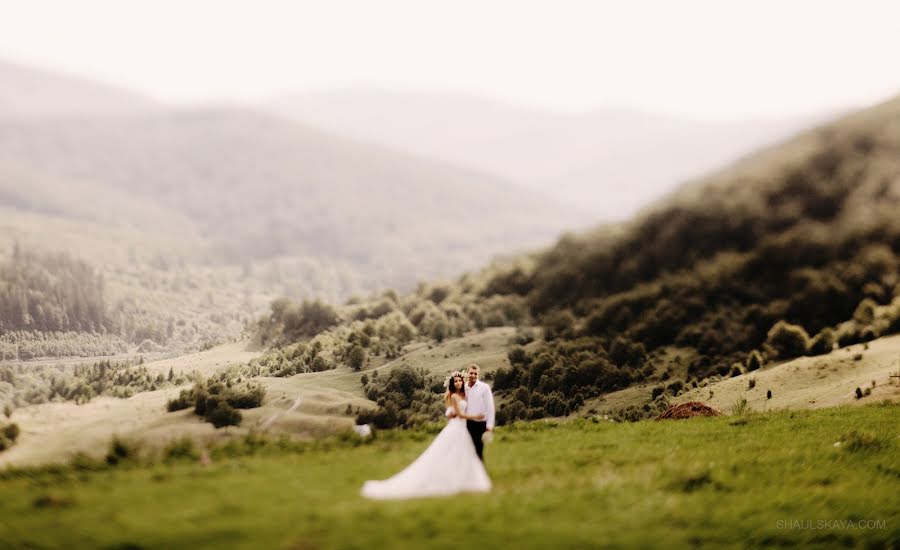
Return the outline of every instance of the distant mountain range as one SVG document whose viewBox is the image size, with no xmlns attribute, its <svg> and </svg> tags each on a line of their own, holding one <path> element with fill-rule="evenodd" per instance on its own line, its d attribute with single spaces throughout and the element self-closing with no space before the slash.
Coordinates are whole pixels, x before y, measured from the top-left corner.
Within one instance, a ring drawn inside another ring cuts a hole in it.
<svg viewBox="0 0 900 550">
<path fill-rule="evenodd" d="M 598 221 L 622 220 L 685 181 L 711 172 L 762 146 L 783 139 L 828 117 L 803 117 L 781 120 L 754 120 L 723 122 L 708 122 L 659 116 L 628 109 L 612 108 L 577 114 L 560 114 L 520 108 L 463 95 L 394 92 L 371 90 L 350 90 L 296 95 L 274 100 L 265 106 L 269 111 L 345 136 L 490 173 L 538 191 L 569 205 L 592 213 Z"/>
<path fill-rule="evenodd" d="M 232 108 L 183 110 L 164 109 L 135 95 L 87 82 L 2 64 L 5 94 L 11 101 L 0 114 L 0 206 L 53 215 L 133 227 L 152 233 L 172 233 L 211 244 L 213 256 L 233 263 L 294 256 L 328 258 L 352 266 L 380 285 L 407 287 L 419 279 L 450 276 L 484 263 L 497 253 L 525 249 L 551 242 L 561 231 L 588 224 L 588 217 L 524 188 L 479 172 L 343 138 L 276 116 Z"/>
<path fill-rule="evenodd" d="M 51 73 L 7 62 L 0 61 L 0 118 L 36 118 L 68 116 L 99 116 L 122 115 L 151 112 L 161 110 L 160 105 L 136 93 L 77 77 Z"/>
</svg>

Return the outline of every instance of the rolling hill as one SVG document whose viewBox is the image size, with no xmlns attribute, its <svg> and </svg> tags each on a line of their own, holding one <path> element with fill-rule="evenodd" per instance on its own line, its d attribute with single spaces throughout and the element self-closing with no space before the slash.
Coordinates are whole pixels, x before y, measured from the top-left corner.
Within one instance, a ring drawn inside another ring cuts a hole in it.
<svg viewBox="0 0 900 550">
<path fill-rule="evenodd" d="M 627 224 L 562 237 L 555 246 L 462 276 L 451 283 L 429 282 L 408 293 L 386 292 L 343 303 L 316 335 L 304 330 L 323 308 L 278 301 L 251 327 L 258 342 L 277 344 L 259 353 L 233 349 L 234 362 L 223 352 L 153 363 L 148 368 L 162 377 L 168 369 L 181 376 L 196 368 L 200 376 L 260 381 L 269 391 L 261 407 L 249 410 L 240 433 L 273 417 L 272 431 L 309 437 L 347 428 L 358 413 L 381 427 L 416 424 L 434 419 L 434 389 L 446 371 L 482 360 L 500 403 L 498 422 L 505 424 L 548 417 L 605 412 L 629 421 L 652 416 L 677 400 L 701 398 L 722 407 L 744 395 L 755 409 L 871 402 L 856 397 L 854 389 L 867 380 L 876 399 L 898 398 L 890 377 L 900 324 L 900 229 L 896 214 L 900 209 L 900 98 L 834 121 L 745 159 L 705 179 L 686 185 Z M 24 427 L 21 445 L 6 456 L 28 462 L 40 436 L 49 437 L 43 410 L 69 415 L 70 426 L 83 425 L 93 445 L 108 435 L 102 412 L 115 410 L 118 420 L 108 426 L 132 426 L 136 435 L 159 443 L 166 434 L 184 434 L 208 440 L 222 435 L 187 412 L 164 412 L 161 405 L 183 388 L 165 386 L 140 392 L 122 401 L 103 396 L 81 407 L 70 403 L 23 404 L 10 415 Z M 175 119 L 145 125 L 145 134 L 186 122 L 179 117 L 224 120 L 215 112 L 169 115 Z M 10 144 L 29 142 L 31 125 L 21 125 Z M 203 238 L 214 239 L 209 220 L 196 223 Z M 113 131 L 102 125 L 90 127 L 109 144 Z M 164 208 L 176 208 L 162 189 L 154 188 Z M 198 202 L 187 201 L 180 211 L 191 220 Z M 147 146 L 164 158 L 172 150 Z M 83 135 L 63 124 L 57 132 Z M 29 163 L 48 153 L 32 150 Z M 247 192 L 242 182 L 234 182 L 236 193 Z M 777 393 L 770 401 L 763 392 L 768 388 Z M 67 169 L 87 168 L 72 161 Z"/>
<path fill-rule="evenodd" d="M 448 278 L 480 265 L 495 256 L 549 243 L 562 231 L 586 224 L 587 217 L 492 176 L 348 140 L 266 114 L 234 108 L 175 110 L 108 86 L 3 63 L 5 104 L 0 114 L 0 264 L 9 261 L 16 243 L 36 253 L 66 253 L 102 274 L 114 324 L 136 343 L 150 340 L 169 349 L 192 350 L 240 336 L 241 329 L 279 295 L 336 301 L 390 287 L 408 289 L 425 278 Z M 4 354 L 25 336 L 4 335 L 0 345 Z M 28 318 L 17 314 L 6 326 L 29 327 Z"/>
<path fill-rule="evenodd" d="M 203 110 L 139 117 L 4 122 L 0 143 L 0 162 L 13 167 L 0 180 L 6 204 L 78 217 L 86 215 L 84 204 L 56 197 L 45 201 L 54 181 L 68 195 L 91 196 L 92 221 L 102 221 L 137 209 L 135 203 L 147 206 L 142 215 L 128 218 L 149 231 L 183 233 L 185 222 L 192 225 L 196 233 L 212 242 L 221 259 L 236 262 L 284 256 L 311 256 L 347 262 L 380 283 L 408 288 L 417 279 L 450 275 L 485 262 L 496 252 L 528 248 L 547 242 L 577 219 L 570 210 L 490 177 L 348 141 L 264 115 L 237 110 Z M 38 179 L 41 185 L 22 185 L 28 176 Z"/>
<path fill-rule="evenodd" d="M 62 75 L 0 60 L 0 118 L 35 118 L 81 116 L 119 116 L 146 113 L 160 110 L 161 106 L 139 94 L 74 76 Z"/>
<path fill-rule="evenodd" d="M 427 286 L 399 299 L 396 308 L 422 336 L 436 340 L 488 325 L 540 326 L 543 338 L 533 345 L 531 337 L 517 334 L 509 351 L 509 365 L 497 370 L 493 385 L 506 409 L 497 417 L 507 421 L 564 415 L 584 409 L 595 398 L 640 387 L 624 418 L 653 416 L 680 394 L 775 363 L 803 356 L 827 356 L 817 365 L 841 371 L 831 349 L 867 342 L 900 332 L 900 168 L 900 99 L 894 99 L 834 121 L 760 152 L 706 178 L 685 185 L 626 224 L 565 236 L 554 247 L 462 279 L 454 287 Z M 375 356 L 385 340 L 377 323 L 367 329 L 368 308 L 332 334 L 349 349 L 372 339 Z M 307 369 L 288 338 L 288 346 L 273 356 L 283 373 Z M 415 422 L 415 415 L 394 414 L 389 422 Z M 268 341 L 284 341 L 283 335 L 275 334 Z M 380 339 L 366 338 L 373 329 Z M 408 400 L 397 400 L 396 411 Z"/>
</svg>

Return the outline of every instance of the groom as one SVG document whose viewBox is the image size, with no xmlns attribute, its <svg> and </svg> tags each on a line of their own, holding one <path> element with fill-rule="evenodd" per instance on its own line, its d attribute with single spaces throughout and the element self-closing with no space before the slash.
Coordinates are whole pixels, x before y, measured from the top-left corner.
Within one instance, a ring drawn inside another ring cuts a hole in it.
<svg viewBox="0 0 900 550">
<path fill-rule="evenodd" d="M 467 404 L 467 414 L 474 416 L 484 415 L 485 420 L 481 421 L 471 420 L 466 421 L 467 427 L 474 444 L 478 457 L 483 461 L 483 436 L 485 432 L 493 430 L 495 419 L 495 411 L 493 399 L 490 387 L 478 379 L 480 370 L 478 365 L 473 363 L 467 367 L 467 376 L 468 380 L 465 386 L 465 391 Z"/>
</svg>

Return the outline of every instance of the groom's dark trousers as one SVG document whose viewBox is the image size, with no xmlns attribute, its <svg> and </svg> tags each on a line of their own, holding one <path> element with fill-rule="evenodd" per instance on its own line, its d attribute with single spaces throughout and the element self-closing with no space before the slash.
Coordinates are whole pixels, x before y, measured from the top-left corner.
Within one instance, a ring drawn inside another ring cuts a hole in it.
<svg viewBox="0 0 900 550">
<path fill-rule="evenodd" d="M 468 431 L 472 439 L 478 457 L 483 463 L 483 442 L 482 437 L 486 430 L 486 422 L 484 421 L 467 420 L 466 422 Z"/>
</svg>

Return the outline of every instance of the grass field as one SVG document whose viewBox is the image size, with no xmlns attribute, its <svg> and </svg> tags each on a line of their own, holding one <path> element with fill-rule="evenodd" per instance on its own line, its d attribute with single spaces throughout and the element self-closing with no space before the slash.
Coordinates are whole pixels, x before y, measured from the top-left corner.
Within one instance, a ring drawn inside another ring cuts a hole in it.
<svg viewBox="0 0 900 550">
<path fill-rule="evenodd" d="M 454 548 L 477 541 L 477 548 L 709 547 L 792 546 L 892 548 L 900 545 L 900 413 L 897 405 L 877 405 L 662 422 L 614 423 L 588 420 L 526 423 L 500 428 L 485 457 L 495 486 L 491 494 L 397 502 L 374 502 L 361 499 L 357 492 L 365 479 L 386 477 L 405 466 L 426 447 L 433 435 L 429 431 L 381 433 L 373 442 L 357 445 L 348 440 L 310 443 L 305 447 L 239 446 L 252 454 L 213 452 L 210 466 L 189 459 L 90 471 L 67 467 L 56 470 L 9 470 L 0 477 L 0 548 Z"/>
</svg>

